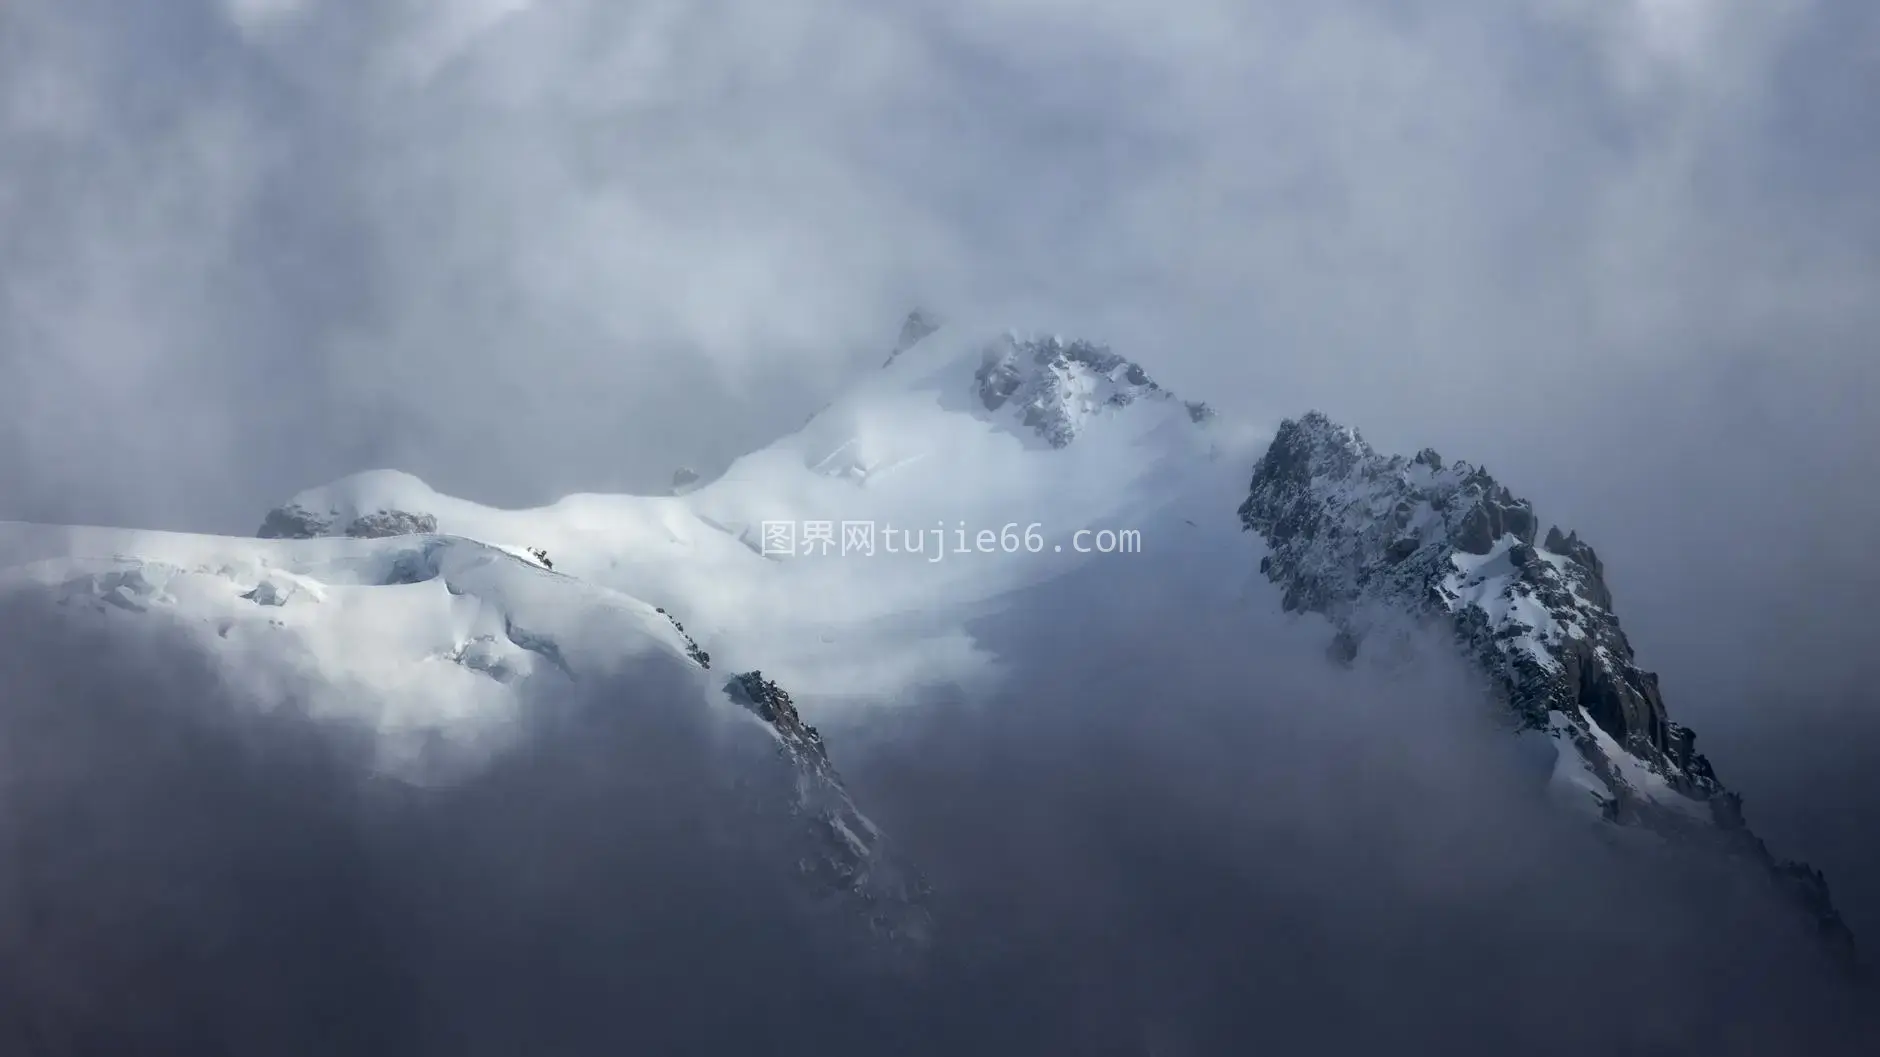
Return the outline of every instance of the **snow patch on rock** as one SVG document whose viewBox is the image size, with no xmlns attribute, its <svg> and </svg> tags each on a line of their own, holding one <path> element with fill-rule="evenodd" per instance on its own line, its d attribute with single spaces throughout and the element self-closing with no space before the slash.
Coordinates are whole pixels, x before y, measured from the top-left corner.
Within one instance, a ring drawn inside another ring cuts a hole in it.
<svg viewBox="0 0 1880 1057">
<path fill-rule="evenodd" d="M 977 399 L 987 412 L 1008 414 L 1023 430 L 1056 449 L 1072 444 L 1092 419 L 1142 401 L 1178 402 L 1176 397 L 1152 380 L 1142 367 L 1099 344 L 1055 336 L 1025 337 L 1011 331 L 984 348 L 981 364 L 973 377 Z M 1213 413 L 1202 403 L 1181 404 L 1195 423 L 1207 420 Z"/>
</svg>

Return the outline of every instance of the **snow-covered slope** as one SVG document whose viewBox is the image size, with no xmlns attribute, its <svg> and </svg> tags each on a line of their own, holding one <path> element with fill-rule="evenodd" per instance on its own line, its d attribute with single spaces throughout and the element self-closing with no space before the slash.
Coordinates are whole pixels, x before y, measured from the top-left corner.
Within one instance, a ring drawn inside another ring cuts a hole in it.
<svg viewBox="0 0 1880 1057">
<path fill-rule="evenodd" d="M 735 462 L 717 479 L 675 496 L 573 495 L 540 510 L 500 510 L 444 496 L 408 474 L 376 470 L 301 493 L 265 516 L 262 536 L 374 535 L 387 531 L 440 532 L 488 542 L 518 555 L 539 547 L 560 573 L 669 608 L 728 666 L 765 669 L 801 696 L 879 704 L 921 686 L 981 678 L 986 656 L 961 629 L 975 607 L 1089 561 L 1134 560 L 1132 550 L 1150 513 L 1184 501 L 1217 517 L 1222 494 L 1242 475 L 1259 434 L 1234 431 L 1155 388 L 1141 368 L 1086 344 L 1010 335 L 988 344 L 910 330 L 920 338 L 788 436 Z M 1018 374 L 1030 411 L 987 406 L 983 378 L 988 364 Z M 1050 412 L 1041 428 L 1027 422 L 1048 397 Z M 1061 451 L 1038 429 L 1077 443 Z M 1138 540 L 1143 551 L 1172 545 L 1152 538 Z"/>
<path fill-rule="evenodd" d="M 779 709 L 749 695 L 747 685 L 766 686 L 756 674 L 727 679 L 710 671 L 710 658 L 672 613 L 627 594 L 555 572 L 524 548 L 434 533 L 283 540 L 0 523 L 0 592 L 37 594 L 51 604 L 104 620 L 161 620 L 190 632 L 245 698 L 262 703 L 293 700 L 312 715 L 374 734 L 378 771 L 415 784 L 450 782 L 512 747 L 520 708 L 557 684 L 663 667 L 696 688 L 699 706 L 774 742 L 795 777 L 776 797 L 793 801 L 811 852 L 802 858 L 805 871 L 858 899 L 876 926 L 895 935 L 917 935 L 925 928 L 919 876 L 892 865 L 876 827 L 856 808 L 814 731 L 787 704 Z M 403 489 L 409 482 L 379 474 L 376 480 Z"/>
<path fill-rule="evenodd" d="M 571 679 L 578 670 L 597 674 L 648 657 L 690 664 L 685 636 L 655 607 L 616 591 L 556 575 L 516 548 L 442 535 L 268 541 L 182 534 L 8 525 L 4 535 L 12 554 L 34 547 L 58 556 L 8 568 L 4 582 L 12 589 L 38 586 L 59 604 L 173 620 L 195 630 L 227 663 L 227 671 L 272 692 L 295 680 L 313 688 L 312 705 L 336 717 L 367 724 L 381 735 L 385 768 L 410 775 L 423 766 L 422 752 L 436 752 L 436 739 L 473 755 L 504 730 L 516 698 L 510 689 L 528 678 Z"/>
<path fill-rule="evenodd" d="M 453 762 L 500 750 L 527 687 L 650 663 L 685 667 L 705 708 L 730 708 L 761 723 L 798 775 L 795 795 L 826 849 L 816 871 L 881 906 L 918 904 L 920 883 L 896 881 L 879 834 L 849 799 L 816 723 L 858 708 L 894 707 L 932 688 L 981 686 L 1002 676 L 979 620 L 1091 563 L 1137 562 L 1129 581 L 1206 605 L 1272 604 L 1331 618 L 1344 660 L 1396 622 L 1443 621 L 1536 737 L 1554 746 L 1558 784 L 1606 821 L 1715 840 L 1781 876 L 1834 942 L 1847 945 L 1819 874 L 1775 861 L 1743 825 L 1735 798 L 1723 790 L 1620 633 L 1598 559 L 1578 538 L 1552 531 L 1538 548 L 1533 510 L 1478 468 L 1424 454 L 1383 458 L 1352 432 L 1315 414 L 1277 427 L 1232 422 L 1159 386 L 1143 366 L 1093 343 L 1046 335 L 960 336 L 913 313 L 888 359 L 793 433 L 736 461 L 714 481 L 686 481 L 665 496 L 573 495 L 540 509 L 503 510 L 441 494 L 410 474 L 378 469 L 300 493 L 265 515 L 256 540 L 14 525 L 0 534 L 7 583 L 122 619 L 169 619 L 193 627 L 234 677 L 271 692 L 289 680 L 319 688 L 317 706 L 379 731 L 387 769 L 420 777 L 436 766 L 440 742 Z M 1268 599 L 1255 565 L 1284 591 Z M 1242 525 L 1267 541 L 1265 559 Z"/>
<path fill-rule="evenodd" d="M 1079 450 L 1068 460 L 1021 417 L 986 406 L 979 394 L 983 344 L 927 340 L 934 328 L 908 327 L 898 355 L 791 435 L 734 463 L 720 478 L 660 496 L 573 495 L 542 509 L 507 511 L 444 495 L 407 473 L 378 469 L 302 492 L 266 514 L 255 539 L 27 525 L 0 526 L 0 585 L 113 619 L 170 621 L 191 630 L 232 680 L 263 702 L 295 695 L 317 713 L 376 733 L 383 772 L 412 781 L 444 781 L 506 749 L 531 689 L 656 663 L 690 671 L 703 708 L 727 708 L 759 721 L 798 775 L 793 794 L 822 847 L 808 871 L 863 898 L 875 922 L 899 934 L 918 933 L 924 920 L 919 875 L 893 866 L 877 829 L 852 803 L 820 734 L 796 707 L 889 706 L 926 687 L 992 678 L 991 656 L 966 630 L 971 619 L 1005 595 L 1091 561 L 1129 560 L 1164 541 L 1134 536 L 1147 516 L 1187 497 L 1212 504 L 1241 472 L 1246 452 L 1228 457 L 1226 432 L 1170 399 L 1091 402 L 1109 373 L 1142 375 L 1120 360 L 1037 358 L 1028 392 L 1059 395 L 1055 426 L 1075 431 Z M 1039 350 L 1072 347 L 1050 338 L 1033 341 Z"/>
</svg>

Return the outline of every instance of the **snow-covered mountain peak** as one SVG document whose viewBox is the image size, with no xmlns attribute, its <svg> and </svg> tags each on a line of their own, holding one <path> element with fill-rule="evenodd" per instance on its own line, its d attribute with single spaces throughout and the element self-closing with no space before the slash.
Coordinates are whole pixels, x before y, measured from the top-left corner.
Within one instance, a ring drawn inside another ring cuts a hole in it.
<svg viewBox="0 0 1880 1057">
<path fill-rule="evenodd" d="M 1826 939 L 1852 957 L 1852 938 L 1835 912 L 1820 874 L 1800 864 L 1777 861 L 1745 825 L 1739 798 L 1720 785 L 1706 757 L 1694 751 L 1695 733 L 1669 719 L 1656 675 L 1640 667 L 1614 613 L 1602 562 L 1578 536 L 1552 527 L 1537 548 L 1534 509 L 1475 464 L 1445 461 L 1429 448 L 1412 457 L 1382 455 L 1351 430 L 1316 412 L 1283 423 L 1257 465 L 1239 517 L 1270 546 L 1259 567 L 1282 590 L 1285 609 L 1325 615 L 1338 629 L 1332 652 L 1346 662 L 1401 619 L 1444 626 L 1524 725 L 1556 741 L 1556 787 L 1611 821 L 1637 825 L 1669 837 L 1715 843 L 1758 862 L 1812 914 Z"/>
<path fill-rule="evenodd" d="M 1581 728 L 1590 722 L 1671 779 L 1684 796 L 1707 801 L 1718 790 L 1701 755 L 1691 754 L 1689 733 L 1666 720 L 1655 677 L 1640 670 L 1612 612 L 1601 563 L 1588 545 L 1554 527 L 1537 549 L 1534 510 L 1480 467 L 1464 462 L 1448 463 L 1429 448 L 1412 457 L 1380 455 L 1355 431 L 1314 413 L 1282 423 L 1266 455 L 1256 465 L 1248 497 L 1239 509 L 1242 522 L 1270 544 L 1261 570 L 1283 588 L 1286 609 L 1324 614 L 1339 627 L 1344 652 L 1354 656 L 1372 627 L 1394 613 L 1446 617 L 1486 671 L 1505 683 L 1516 711 L 1534 728 L 1547 728 L 1551 712 L 1566 714 Z M 1633 793 L 1620 783 L 1611 790 L 1615 810 Z"/>
<path fill-rule="evenodd" d="M 1040 396 L 1049 391 L 1045 376 L 1099 381 L 1121 399 L 1076 408 L 1076 443 L 1054 447 L 1008 408 L 987 409 L 977 373 L 989 360 L 985 338 L 941 328 L 919 312 L 905 328 L 902 352 L 883 368 L 868 370 L 799 429 L 735 461 L 720 474 L 655 496 L 576 494 L 534 509 L 502 509 L 442 494 L 412 475 L 377 469 L 301 492 L 266 515 L 259 535 L 278 538 L 441 534 L 479 541 L 555 572 L 672 610 L 711 655 L 727 665 L 768 671 L 814 711 L 836 700 L 877 708 L 933 686 L 970 684 L 986 675 L 989 651 L 962 628 L 968 613 L 1091 561 L 1138 559 L 1094 554 L 1094 533 L 1126 534 L 1144 549 L 1194 544 L 1157 529 L 1164 511 L 1180 504 L 1188 521 L 1215 523 L 1220 502 L 1266 438 L 1263 431 L 1196 414 L 1150 382 L 1142 368 L 1087 343 L 1042 339 L 1025 362 Z M 1010 352 L 1023 340 L 1008 336 L 992 345 Z M 1176 518 L 1184 538 L 1197 530 Z"/>
<path fill-rule="evenodd" d="M 1335 540 L 1311 541 L 1314 560 L 1335 569 L 1380 546 L 1405 554 L 1430 541 L 1450 541 L 1465 554 L 1486 555 L 1501 536 L 1513 535 L 1531 546 L 1537 529 L 1531 504 L 1513 495 L 1482 468 L 1466 461 L 1445 462 L 1437 452 L 1427 448 L 1411 457 L 1381 455 L 1353 428 L 1337 424 L 1318 411 L 1282 423 L 1260 465 L 1261 501 L 1254 506 L 1269 505 L 1304 491 L 1322 493 L 1341 502 L 1345 530 Z M 1309 578 L 1299 580 L 1302 590 L 1313 590 Z M 1289 524 L 1274 526 L 1285 540 Z"/>
<path fill-rule="evenodd" d="M 1716 843 L 1756 860 L 1800 898 L 1834 942 L 1846 940 L 1818 873 L 1775 860 L 1752 834 L 1685 728 L 1667 719 L 1656 676 L 1639 668 L 1617 622 L 1600 558 L 1575 533 L 1539 532 L 1533 508 L 1474 463 L 1378 453 L 1356 431 L 1315 412 L 1272 428 L 1222 419 L 1162 388 L 1142 365 L 1093 342 L 1046 335 L 963 333 L 912 312 L 887 363 L 869 370 L 803 425 L 704 481 L 680 474 L 661 496 L 575 494 L 534 509 L 503 509 L 443 494 L 408 473 L 376 469 L 299 493 L 266 514 L 257 540 L 78 530 L 25 541 L 33 563 L 24 578 L 111 619 L 177 619 L 196 627 L 232 670 L 299 673 L 406 745 L 424 731 L 495 731 L 526 700 L 523 689 L 647 659 L 681 668 L 707 699 L 759 720 L 792 765 L 804 809 L 841 884 L 887 885 L 868 897 L 901 906 L 911 892 L 875 854 L 878 836 L 848 801 L 816 726 L 849 707 L 894 707 L 937 688 L 972 689 L 1002 678 L 1004 659 L 981 618 L 1025 606 L 1105 563 L 1104 591 L 1154 590 L 1223 622 L 1252 601 L 1253 563 L 1278 587 L 1284 609 L 1329 617 L 1346 662 L 1404 621 L 1442 626 L 1537 739 L 1555 748 L 1554 786 L 1605 820 Z M 1089 545 L 1104 531 L 1131 544 L 1105 554 Z M 1243 526 L 1266 540 L 1266 558 L 1247 548 Z M 21 539 L 0 532 L 17 575 Z"/>
<path fill-rule="evenodd" d="M 1031 337 L 1010 331 L 985 346 L 973 378 L 977 398 L 986 411 L 1010 416 L 1023 428 L 1057 449 L 1071 444 L 1094 418 L 1140 402 L 1177 403 L 1193 422 L 1202 423 L 1214 413 L 1202 402 L 1182 401 L 1156 383 L 1140 365 L 1099 344 L 1052 335 Z"/>
<path fill-rule="evenodd" d="M 1095 341 L 1056 334 L 988 330 L 948 325 L 932 313 L 918 309 L 908 315 L 879 377 L 865 379 L 831 407 L 852 403 L 864 393 L 878 398 L 894 391 L 926 393 L 947 411 L 962 412 L 1002 429 L 1030 445 L 1063 449 L 1085 434 L 1096 423 L 1117 417 L 1128 408 L 1151 408 L 1198 425 L 1212 423 L 1216 413 L 1202 402 L 1182 400 L 1156 382 L 1142 365 Z"/>
</svg>

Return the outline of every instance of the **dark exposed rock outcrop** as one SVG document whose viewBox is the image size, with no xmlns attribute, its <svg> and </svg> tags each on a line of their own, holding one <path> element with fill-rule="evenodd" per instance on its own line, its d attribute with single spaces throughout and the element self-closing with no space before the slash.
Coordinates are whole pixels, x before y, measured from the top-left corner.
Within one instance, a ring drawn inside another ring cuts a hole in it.
<svg viewBox="0 0 1880 1057">
<path fill-rule="evenodd" d="M 413 534 L 430 534 L 437 532 L 438 524 L 434 515 L 400 510 L 382 510 L 360 516 L 345 525 L 341 532 L 334 533 L 336 521 L 330 514 L 320 514 L 290 503 L 269 511 L 257 533 L 260 538 L 304 539 L 340 535 L 356 538 L 381 538 Z"/>
<path fill-rule="evenodd" d="M 292 504 L 288 504 L 269 511 L 257 533 L 260 538 L 303 539 L 325 536 L 331 533 L 332 519 Z"/>
<path fill-rule="evenodd" d="M 658 613 L 665 616 L 679 634 L 684 642 L 687 656 L 702 668 L 710 670 L 710 654 L 699 646 L 677 617 L 662 607 L 655 607 Z"/>
<path fill-rule="evenodd" d="M 358 517 L 347 525 L 344 535 L 355 538 L 382 538 L 402 535 L 435 533 L 439 525 L 434 515 L 396 510 L 383 510 Z"/>
<path fill-rule="evenodd" d="M 1355 431 L 1314 412 L 1282 424 L 1255 470 L 1240 516 L 1270 547 L 1260 570 L 1281 589 L 1286 610 L 1322 614 L 1336 626 L 1332 655 L 1350 662 L 1368 637 L 1404 620 L 1445 627 L 1524 726 L 1559 739 L 1564 765 L 1583 765 L 1601 814 L 1612 822 L 1642 826 L 1678 840 L 1714 844 L 1756 862 L 1802 907 L 1836 953 L 1853 965 L 1854 946 L 1818 870 L 1776 859 L 1745 825 L 1739 797 L 1722 787 L 1706 757 L 1694 751 L 1695 733 L 1669 719 L 1656 674 L 1641 668 L 1613 610 L 1602 561 L 1577 534 L 1550 527 L 1538 546 L 1534 509 L 1475 464 L 1445 461 L 1431 449 L 1410 457 L 1379 454 Z"/>
<path fill-rule="evenodd" d="M 895 344 L 886 360 L 884 366 L 937 331 L 941 325 L 939 320 L 929 312 L 916 308 L 908 313 L 904 320 Z"/>
<path fill-rule="evenodd" d="M 930 923 L 926 905 L 930 892 L 920 876 L 893 863 L 880 830 L 856 808 L 828 755 L 821 733 L 802 718 L 788 692 L 756 670 L 734 675 L 725 686 L 726 695 L 769 725 L 778 742 L 778 751 L 797 773 L 797 813 L 809 821 L 816 836 L 814 849 L 800 860 L 802 871 L 829 886 L 846 891 L 862 902 L 871 925 L 878 934 L 894 939 L 919 941 L 927 936 Z"/>
</svg>

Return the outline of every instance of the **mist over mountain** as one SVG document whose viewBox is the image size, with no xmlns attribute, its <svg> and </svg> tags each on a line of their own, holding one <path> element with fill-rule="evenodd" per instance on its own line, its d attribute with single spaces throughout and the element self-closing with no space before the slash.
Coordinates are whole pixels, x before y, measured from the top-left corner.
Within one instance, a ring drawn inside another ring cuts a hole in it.
<svg viewBox="0 0 1880 1057">
<path fill-rule="evenodd" d="M 0 1053 L 1520 1053 L 1869 1054 L 1880 1036 L 1859 971 L 1880 944 L 1878 593 L 1880 136 L 1858 101 L 1875 97 L 1880 11 L 1852 2 L 1178 0 L 1174 3 L 479 0 L 363 5 L 280 0 L 16 0 L 0 16 Z"/>
<path fill-rule="evenodd" d="M 1077 619 L 1012 647 L 1040 659 L 996 699 L 929 702 L 840 755 L 875 814 L 933 879 L 938 940 L 916 964 L 889 962 L 842 914 L 803 898 L 773 839 L 777 806 L 737 795 L 733 776 L 764 766 L 766 754 L 724 743 L 671 685 L 638 675 L 545 700 L 526 746 L 470 783 L 425 797 L 379 786 L 346 735 L 285 710 L 257 719 L 184 644 L 122 630 L 101 638 L 36 610 L 7 614 L 9 844 L 7 1030 L 12 1052 L 510 1053 L 520 1046 L 589 1054 L 645 1046 L 682 1054 L 789 1041 L 821 1052 L 1226 1053 L 1247 1045 L 1403 1052 L 1762 1052 L 1861 1053 L 1872 1026 L 1811 945 L 1753 891 L 1717 890 L 1714 865 L 1640 862 L 1563 820 L 1491 746 L 1495 725 L 1467 708 L 1456 671 L 1385 684 L 1324 666 L 1317 642 L 1273 622 L 1263 648 L 1179 624 L 1184 637 L 1144 641 L 1141 626 Z M 1144 680 L 1135 650 L 1185 662 L 1189 677 L 1174 685 Z"/>
<path fill-rule="evenodd" d="M 680 495 L 575 495 L 538 510 L 501 510 L 440 494 L 412 475 L 378 470 L 300 492 L 266 512 L 251 538 L 15 524 L 5 528 L 10 846 L 8 1028 L 22 1052 L 611 1052 L 722 1052 L 780 1038 L 819 1052 L 1216 1053 L 1263 1047 L 1410 1052 L 1861 1052 L 1875 1029 L 1854 939 L 1819 872 L 1771 853 L 1630 656 L 1598 558 L 1468 463 L 1381 457 L 1352 430 L 1310 415 L 1267 432 L 1164 390 L 1140 364 L 1090 342 L 928 328 L 801 427 Z"/>
</svg>

